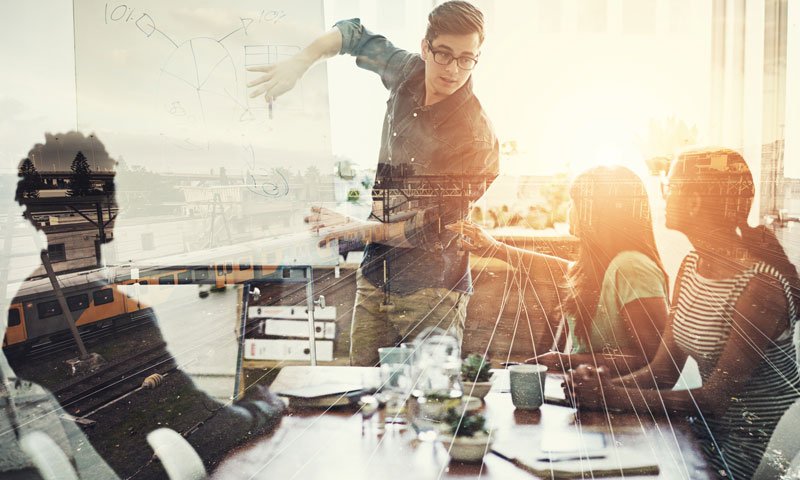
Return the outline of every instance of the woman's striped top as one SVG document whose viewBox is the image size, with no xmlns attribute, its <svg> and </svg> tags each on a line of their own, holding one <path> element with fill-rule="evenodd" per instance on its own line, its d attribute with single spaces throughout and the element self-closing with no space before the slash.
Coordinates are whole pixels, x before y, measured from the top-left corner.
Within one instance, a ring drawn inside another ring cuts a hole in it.
<svg viewBox="0 0 800 480">
<path fill-rule="evenodd" d="M 692 252 L 684 260 L 673 324 L 673 332 L 676 343 L 682 350 L 696 360 L 704 384 L 710 378 L 734 327 L 732 321 L 736 304 L 743 290 L 756 275 L 761 274 L 777 279 L 782 284 L 788 303 L 786 330 L 776 339 L 771 340 L 762 355 L 762 359 L 736 396 L 731 399 L 727 411 L 719 418 L 705 417 L 701 411 L 692 419 L 695 432 L 698 436 L 704 451 L 718 475 L 723 478 L 750 479 L 759 463 L 775 426 L 783 414 L 800 395 L 800 377 L 798 373 L 797 357 L 792 335 L 798 312 L 792 300 L 789 283 L 776 269 L 762 262 L 733 277 L 724 279 L 706 279 L 697 273 L 698 253 Z"/>
</svg>

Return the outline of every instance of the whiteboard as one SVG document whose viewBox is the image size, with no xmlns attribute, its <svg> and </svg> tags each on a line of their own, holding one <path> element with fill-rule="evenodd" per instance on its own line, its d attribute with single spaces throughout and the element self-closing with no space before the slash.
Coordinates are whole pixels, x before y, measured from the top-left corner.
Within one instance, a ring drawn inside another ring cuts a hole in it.
<svg viewBox="0 0 800 480">
<path fill-rule="evenodd" d="M 117 199 L 121 209 L 115 232 L 117 245 L 105 249 L 111 263 L 125 263 L 243 243 L 308 232 L 302 220 L 312 205 L 333 200 L 334 162 L 330 146 L 330 121 L 325 63 L 311 68 L 293 90 L 270 105 L 262 98 L 249 99 L 246 83 L 260 75 L 247 71 L 247 67 L 278 62 L 295 54 L 325 30 L 322 0 L 296 2 L 288 0 L 237 0 L 232 2 L 131 0 L 127 1 L 84 0 L 74 2 L 75 62 L 78 130 L 102 141 L 110 156 L 119 162 L 116 175 Z"/>
</svg>

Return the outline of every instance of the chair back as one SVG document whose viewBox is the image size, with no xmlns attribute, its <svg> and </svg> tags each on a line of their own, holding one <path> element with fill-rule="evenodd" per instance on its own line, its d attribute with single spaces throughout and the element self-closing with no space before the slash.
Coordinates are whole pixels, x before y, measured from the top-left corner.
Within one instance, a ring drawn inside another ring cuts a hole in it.
<svg viewBox="0 0 800 480">
<path fill-rule="evenodd" d="M 207 476 L 202 460 L 185 438 L 173 430 L 166 428 L 161 428 L 150 432 L 147 436 L 147 441 L 158 457 L 171 480 L 201 480 Z"/>
<path fill-rule="evenodd" d="M 78 477 L 67 456 L 57 444 L 46 434 L 39 430 L 35 430 L 23 434 L 19 441 L 20 447 L 30 458 L 43 480 L 78 480 Z"/>
<path fill-rule="evenodd" d="M 800 478 L 800 435 L 796 432 L 800 431 L 800 400 L 797 400 L 783 415 L 777 425 L 771 437 L 761 461 L 753 477 L 754 480 L 782 478 Z"/>
</svg>

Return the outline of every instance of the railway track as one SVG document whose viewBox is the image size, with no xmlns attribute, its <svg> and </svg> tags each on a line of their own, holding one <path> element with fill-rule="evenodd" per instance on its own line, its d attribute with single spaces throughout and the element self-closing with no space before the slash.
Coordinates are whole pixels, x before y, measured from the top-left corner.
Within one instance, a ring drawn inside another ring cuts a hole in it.
<svg viewBox="0 0 800 480">
<path fill-rule="evenodd" d="M 69 381 L 52 392 L 68 414 L 79 418 L 118 398 L 140 387 L 144 379 L 155 372 L 163 375 L 176 368 L 172 357 L 167 350 L 164 341 L 159 343 L 147 349 L 117 360 L 92 373 L 87 376 Z M 86 425 L 92 422 L 88 421 L 79 423 Z"/>
</svg>

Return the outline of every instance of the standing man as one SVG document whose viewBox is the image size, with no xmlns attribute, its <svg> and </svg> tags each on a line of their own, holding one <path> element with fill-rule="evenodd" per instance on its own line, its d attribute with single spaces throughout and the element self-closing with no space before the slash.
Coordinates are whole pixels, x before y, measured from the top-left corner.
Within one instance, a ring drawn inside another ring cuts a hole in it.
<svg viewBox="0 0 800 480">
<path fill-rule="evenodd" d="M 373 209 L 371 218 L 380 222 L 384 233 L 366 245 L 364 259 L 357 275 L 357 290 L 351 330 L 350 362 L 354 365 L 374 365 L 378 363 L 378 348 L 409 340 L 427 327 L 436 326 L 449 331 L 462 341 L 468 298 L 472 293 L 469 255 L 460 249 L 455 234 L 444 229 L 445 225 L 467 218 L 472 203 L 478 199 L 497 175 L 499 146 L 490 122 L 473 92 L 471 73 L 478 63 L 484 33 L 482 13 L 469 2 L 454 0 L 439 5 L 429 14 L 426 34 L 420 43 L 421 54 L 411 53 L 396 47 L 384 37 L 370 32 L 356 19 L 340 21 L 293 58 L 275 65 L 252 68 L 265 74 L 247 86 L 256 87 L 250 97 L 262 95 L 269 101 L 291 89 L 307 70 L 318 61 L 339 54 L 354 55 L 358 66 L 377 73 L 390 93 L 383 127 L 378 167 L 373 192 Z"/>
</svg>

